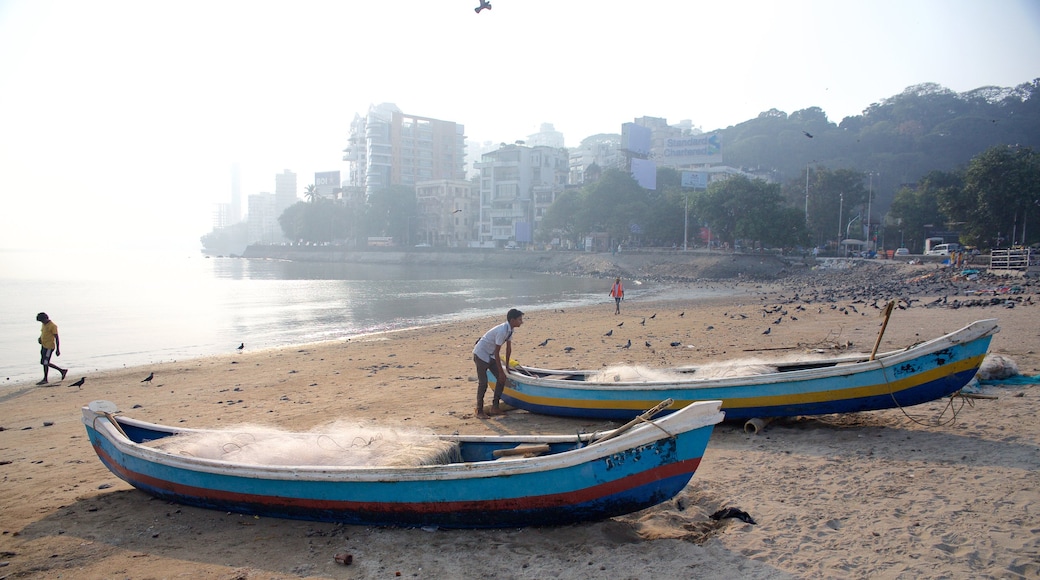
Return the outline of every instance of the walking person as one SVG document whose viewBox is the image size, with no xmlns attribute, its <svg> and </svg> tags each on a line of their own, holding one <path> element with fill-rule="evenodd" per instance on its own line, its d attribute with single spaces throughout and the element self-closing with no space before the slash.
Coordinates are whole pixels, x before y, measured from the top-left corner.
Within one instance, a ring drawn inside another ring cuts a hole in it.
<svg viewBox="0 0 1040 580">
<path fill-rule="evenodd" d="M 624 292 L 622 283 L 620 277 L 616 277 L 615 281 L 610 291 L 609 295 L 615 299 L 616 315 L 620 313 L 620 303 L 624 297 Z"/>
<path fill-rule="evenodd" d="M 506 348 L 505 359 L 507 363 L 511 360 L 511 339 L 514 329 L 520 327 L 523 322 L 523 312 L 515 308 L 508 310 L 506 322 L 495 326 L 486 332 L 476 343 L 473 350 L 473 358 L 476 368 L 478 380 L 476 407 L 476 417 L 486 419 L 490 415 L 500 415 L 504 413 L 500 408 L 500 399 L 507 380 L 501 358 L 501 349 L 504 344 Z M 484 396 L 488 387 L 488 378 L 487 374 L 489 370 L 493 371 L 496 377 L 496 382 L 490 411 L 485 412 L 484 405 Z"/>
<path fill-rule="evenodd" d="M 63 381 L 68 371 L 50 362 L 52 354 L 56 356 L 60 356 L 60 339 L 58 333 L 58 327 L 43 311 L 37 314 L 36 320 L 42 323 L 40 339 L 39 337 L 38 341 L 41 347 L 41 364 L 43 367 L 43 379 L 35 384 L 43 385 L 48 383 L 49 369 L 52 368 L 59 371 Z"/>
</svg>

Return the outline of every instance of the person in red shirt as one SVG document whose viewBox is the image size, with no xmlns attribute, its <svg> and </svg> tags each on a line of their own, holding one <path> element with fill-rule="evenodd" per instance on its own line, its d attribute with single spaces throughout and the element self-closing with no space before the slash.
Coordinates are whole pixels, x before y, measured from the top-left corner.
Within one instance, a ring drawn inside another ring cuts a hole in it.
<svg viewBox="0 0 1040 580">
<path fill-rule="evenodd" d="M 610 291 L 610 296 L 614 297 L 616 309 L 615 312 L 616 315 L 620 313 L 620 302 L 623 300 L 624 294 L 623 286 L 620 277 L 617 277 Z"/>
</svg>

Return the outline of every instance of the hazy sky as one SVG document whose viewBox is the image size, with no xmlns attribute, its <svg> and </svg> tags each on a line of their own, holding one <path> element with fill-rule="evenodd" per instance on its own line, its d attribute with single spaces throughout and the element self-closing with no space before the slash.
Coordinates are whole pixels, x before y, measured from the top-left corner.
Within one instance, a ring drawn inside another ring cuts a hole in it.
<svg viewBox="0 0 1040 580">
<path fill-rule="evenodd" d="M 347 170 L 341 159 L 351 120 L 374 103 L 393 102 L 407 113 L 463 123 L 471 140 L 501 142 L 522 139 L 548 121 L 565 134 L 568 147 L 595 133 L 620 131 L 620 124 L 641 116 L 687 119 L 705 130 L 728 127 L 774 107 L 789 113 L 817 105 L 835 122 L 918 83 L 935 82 L 959 92 L 986 86 L 1014 86 L 1040 76 L 1040 2 L 1029 0 L 714 1 L 662 0 L 493 0 L 494 9 L 474 14 L 478 0 L 182 1 L 0 1 L 0 248 L 148 246 L 192 250 L 211 228 L 214 203 L 230 201 L 230 166 L 237 161 L 242 167 L 243 195 L 274 190 L 274 176 L 287 168 L 297 173 L 301 192 L 316 171 Z"/>
</svg>

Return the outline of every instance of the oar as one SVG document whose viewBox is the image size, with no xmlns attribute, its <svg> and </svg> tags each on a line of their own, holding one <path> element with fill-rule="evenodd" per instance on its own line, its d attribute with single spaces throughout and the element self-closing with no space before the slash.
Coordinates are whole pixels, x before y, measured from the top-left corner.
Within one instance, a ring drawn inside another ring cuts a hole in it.
<svg viewBox="0 0 1040 580">
<path fill-rule="evenodd" d="M 647 421 L 656 414 L 673 404 L 674 399 L 668 398 L 624 425 L 603 436 L 592 441 L 592 443 L 597 443 L 611 439 L 639 424 Z"/>
<path fill-rule="evenodd" d="M 896 302 L 892 299 L 886 306 L 883 314 L 884 318 L 880 331 L 868 360 L 874 360 L 884 333 Z"/>
</svg>

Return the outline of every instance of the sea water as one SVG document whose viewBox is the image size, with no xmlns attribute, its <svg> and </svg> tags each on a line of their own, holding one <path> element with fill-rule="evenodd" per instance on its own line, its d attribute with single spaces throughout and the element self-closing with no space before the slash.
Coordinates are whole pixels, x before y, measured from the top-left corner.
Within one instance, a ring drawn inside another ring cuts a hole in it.
<svg viewBox="0 0 1040 580">
<path fill-rule="evenodd" d="M 42 378 L 39 356 L 37 312 L 45 311 L 58 326 L 63 356 L 52 359 L 57 365 L 71 369 L 67 383 L 95 371 L 231 353 L 242 343 L 250 350 L 343 339 L 396 329 L 489 316 L 502 316 L 512 306 L 531 313 L 608 301 L 609 280 L 489 269 L 303 262 L 206 257 L 191 253 L 122 252 L 117 254 L 69 251 L 59 253 L 0 249 L 0 387 Z M 631 299 L 661 289 L 645 283 L 629 290 Z M 61 377 L 52 369 L 51 381 Z"/>
</svg>

